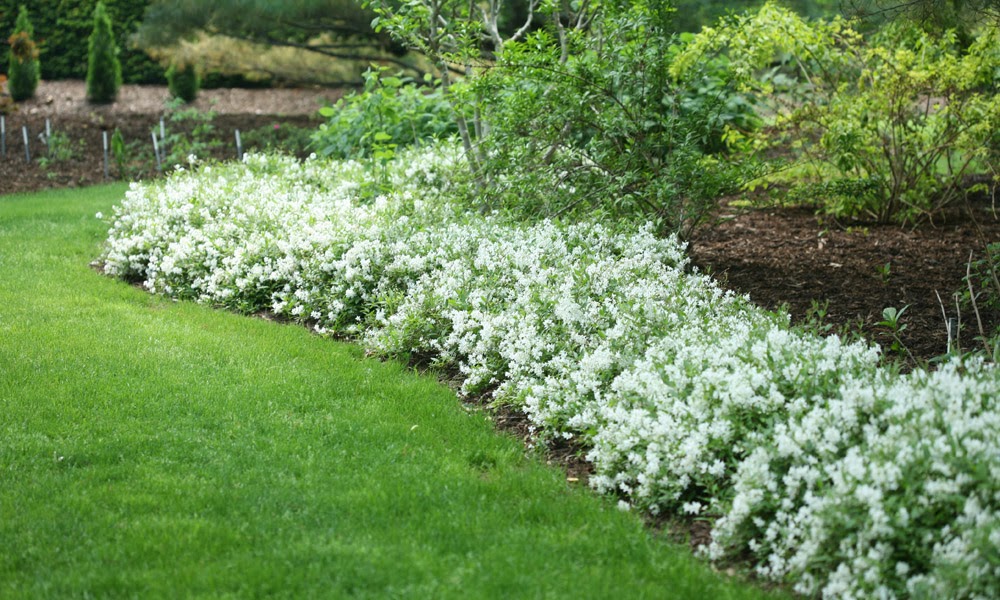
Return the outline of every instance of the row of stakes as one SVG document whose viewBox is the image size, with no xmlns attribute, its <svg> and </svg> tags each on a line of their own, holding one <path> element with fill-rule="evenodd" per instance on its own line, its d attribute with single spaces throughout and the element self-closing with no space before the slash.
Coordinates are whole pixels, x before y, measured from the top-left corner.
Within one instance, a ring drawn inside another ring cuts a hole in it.
<svg viewBox="0 0 1000 600">
<path fill-rule="evenodd" d="M 162 173 L 163 163 L 166 159 L 165 126 L 164 120 L 161 118 L 159 122 L 159 139 L 156 131 L 150 132 L 158 171 Z M 0 158 L 7 158 L 7 134 L 6 119 L 4 115 L 0 115 Z M 104 177 L 109 179 L 109 139 L 107 130 L 102 131 Z M 30 163 L 31 159 L 28 128 L 22 125 L 25 162 Z M 244 154 L 242 146 L 240 129 L 235 129 L 236 157 L 241 160 Z M 38 135 L 43 143 L 48 147 L 48 141 L 51 137 L 51 120 L 45 119 L 45 133 Z"/>
</svg>

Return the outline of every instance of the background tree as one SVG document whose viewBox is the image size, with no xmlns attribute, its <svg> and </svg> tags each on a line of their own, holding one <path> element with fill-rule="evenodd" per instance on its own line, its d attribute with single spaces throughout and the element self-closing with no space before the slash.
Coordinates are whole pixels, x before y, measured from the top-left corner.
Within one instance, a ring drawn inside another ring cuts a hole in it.
<svg viewBox="0 0 1000 600">
<path fill-rule="evenodd" d="M 304 0 L 278 3 L 268 0 L 208 0 L 200 2 L 176 2 L 165 0 L 154 0 L 149 6 L 134 39 L 139 46 L 169 61 L 183 42 L 189 43 L 203 37 L 219 38 L 247 43 L 258 47 L 257 51 L 243 53 L 242 64 L 216 64 L 212 54 L 199 57 L 206 69 L 257 70 L 276 80 L 295 81 L 310 77 L 299 73 L 286 72 L 253 62 L 263 47 L 296 49 L 354 66 L 349 83 L 360 83 L 362 72 L 373 62 L 422 72 L 402 44 L 395 41 L 386 33 L 377 33 L 370 27 L 375 13 L 362 8 L 355 0 Z M 217 52 L 221 59 L 233 60 L 232 52 Z M 323 74 L 315 74 L 315 79 L 322 81 Z M 330 61 L 319 61 L 320 65 L 330 65 Z"/>
<path fill-rule="evenodd" d="M 965 48 L 969 47 L 975 39 L 977 25 L 985 20 L 1000 22 L 1000 0 L 846 0 L 844 10 L 847 15 L 860 18 L 872 29 L 878 28 L 888 21 L 906 19 L 918 23 L 926 31 L 933 34 L 939 34 L 947 30 L 954 30 L 961 46 Z"/>
<path fill-rule="evenodd" d="M 98 2 L 94 11 L 94 26 L 89 42 L 88 68 L 86 81 L 87 97 L 90 102 L 97 103 L 106 103 L 113 102 L 122 83 L 121 66 L 117 56 L 117 47 L 113 33 L 112 22 L 103 2 Z"/>
<path fill-rule="evenodd" d="M 9 39 L 10 45 L 8 79 L 8 85 L 12 99 L 17 102 L 29 99 L 34 96 L 40 77 L 39 53 L 34 40 L 34 30 L 26 7 L 21 6 L 17 18 L 14 33 Z"/>
<path fill-rule="evenodd" d="M 14 27 L 19 3 L 30 7 L 35 40 L 39 51 L 40 75 L 44 80 L 85 79 L 87 66 L 88 39 L 93 27 L 93 13 L 97 0 L 0 0 L 0 40 L 6 41 Z M 164 83 L 164 68 L 145 53 L 129 42 L 145 11 L 148 0 L 103 0 L 114 26 L 125 83 Z"/>
</svg>

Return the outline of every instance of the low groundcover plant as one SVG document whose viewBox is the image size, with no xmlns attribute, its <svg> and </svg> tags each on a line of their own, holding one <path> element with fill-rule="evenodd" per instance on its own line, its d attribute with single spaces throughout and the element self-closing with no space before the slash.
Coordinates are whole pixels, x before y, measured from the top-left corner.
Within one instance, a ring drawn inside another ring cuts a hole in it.
<svg viewBox="0 0 1000 600">
<path fill-rule="evenodd" d="M 391 192 L 371 200 L 371 176 L 360 163 L 249 155 L 242 163 L 181 169 L 164 182 L 133 186 L 115 212 L 102 258 L 106 273 L 141 283 L 151 291 L 251 313 L 268 311 L 311 325 L 317 332 L 357 337 L 374 355 L 409 357 L 462 373 L 462 393 L 485 395 L 526 412 L 540 441 L 558 436 L 580 439 L 594 468 L 593 487 L 619 496 L 621 506 L 655 513 L 691 514 L 714 519 L 713 537 L 703 552 L 716 559 L 749 552 L 761 576 L 792 583 L 798 592 L 829 597 L 1000 597 L 1000 409 L 1000 371 L 979 359 L 954 357 L 933 372 L 901 373 L 879 364 L 878 347 L 816 336 L 790 327 L 788 315 L 761 310 L 691 269 L 680 241 L 655 236 L 649 226 L 625 231 L 596 223 L 513 223 L 497 215 L 469 214 L 460 200 L 461 150 L 448 144 L 402 152 L 387 166 Z"/>
</svg>

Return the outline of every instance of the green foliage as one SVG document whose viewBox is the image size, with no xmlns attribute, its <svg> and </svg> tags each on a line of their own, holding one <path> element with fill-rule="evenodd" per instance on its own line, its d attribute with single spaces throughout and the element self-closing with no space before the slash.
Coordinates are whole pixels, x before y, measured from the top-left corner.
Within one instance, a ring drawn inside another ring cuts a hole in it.
<svg viewBox="0 0 1000 600">
<path fill-rule="evenodd" d="M 310 153 L 316 129 L 309 127 L 303 127 L 288 123 L 274 123 L 251 130 L 242 133 L 242 143 L 247 150 L 276 151 L 302 158 L 306 158 Z"/>
<path fill-rule="evenodd" d="M 112 157 L 116 165 L 119 178 L 125 177 L 127 168 L 127 148 L 122 134 L 120 129 L 116 128 L 110 140 L 110 148 Z"/>
<path fill-rule="evenodd" d="M 728 160 L 724 138 L 730 128 L 752 129 L 757 124 L 752 105 L 723 76 L 718 61 L 706 61 L 704 67 L 680 82 L 671 77 L 668 66 L 686 42 L 666 32 L 662 15 L 636 5 L 602 16 L 599 35 L 576 33 L 567 48 L 546 31 L 538 31 L 522 43 L 506 43 L 497 67 L 484 75 L 476 90 L 485 101 L 481 111 L 489 117 L 489 135 L 484 142 L 490 159 L 485 165 L 493 184 L 486 197 L 492 208 L 505 208 L 537 217 L 598 213 L 628 220 L 653 219 L 663 231 L 687 235 L 707 218 L 721 195 L 735 190 L 756 171 L 752 159 L 737 163 Z"/>
<path fill-rule="evenodd" d="M 173 98 L 179 99 L 186 103 L 193 102 L 196 98 L 201 85 L 201 79 L 200 74 L 195 65 L 188 63 L 175 61 L 171 63 L 166 72 L 166 76 L 170 93 Z"/>
<path fill-rule="evenodd" d="M 122 83 L 122 76 L 121 67 L 117 54 L 118 50 L 113 34 L 113 29 L 111 19 L 103 2 L 98 2 L 95 8 L 93 16 L 93 30 L 89 39 L 88 54 L 88 67 L 86 81 L 87 97 L 90 102 L 97 103 L 108 103 L 113 102 Z"/>
<path fill-rule="evenodd" d="M 0 0 L 0 31 L 4 40 L 13 27 L 18 3 L 29 4 L 35 29 L 33 37 L 39 44 L 41 71 L 41 77 L 46 80 L 69 79 L 84 79 L 86 74 L 88 39 L 92 29 L 95 0 L 33 0 L 27 3 L 22 0 Z M 148 2 L 144 0 L 103 0 L 115 25 L 116 42 L 121 51 L 120 55 L 125 81 L 129 83 L 164 83 L 163 68 L 144 53 L 129 42 L 142 18 Z"/>
<path fill-rule="evenodd" d="M 164 168 L 180 165 L 186 165 L 191 162 L 190 157 L 201 159 L 209 158 L 215 150 L 221 146 L 222 142 L 216 138 L 214 120 L 217 114 L 213 111 L 202 111 L 194 107 L 182 108 L 184 102 L 178 98 L 167 103 L 167 118 L 166 137 L 161 141 L 163 153 L 165 151 Z"/>
<path fill-rule="evenodd" d="M 75 143 L 66 133 L 59 131 L 54 131 L 46 140 L 46 153 L 38 158 L 39 164 L 44 170 L 54 164 L 62 163 L 76 159 L 83 155 L 85 148 L 83 140 L 77 140 Z"/>
<path fill-rule="evenodd" d="M 731 19 L 698 35 L 673 65 L 678 77 L 722 51 L 730 57 L 732 78 L 768 105 L 768 112 L 776 116 L 770 127 L 761 129 L 748 146 L 782 151 L 812 168 L 820 183 L 821 210 L 837 216 L 908 222 L 931 216 L 964 194 L 963 180 L 970 174 L 995 174 L 999 165 L 988 147 L 1000 123 L 1000 100 L 991 81 L 1000 66 L 1000 36 L 996 27 L 988 29 L 963 53 L 954 34 L 935 37 L 906 23 L 895 24 L 866 40 L 841 20 L 807 22 L 784 9 L 768 4 L 754 15 Z M 807 194 L 813 194 L 816 181 L 803 181 Z"/>
<path fill-rule="evenodd" d="M 193 42 L 203 55 L 202 67 L 231 74 L 252 72 L 254 77 L 293 83 L 328 83 L 332 81 L 360 84 L 362 71 L 371 63 L 392 64 L 401 69 L 421 74 L 412 57 L 405 56 L 407 50 L 384 33 L 376 33 L 370 25 L 375 14 L 362 8 L 357 0 L 298 0 L 294 2 L 275 2 L 271 0 L 208 0 L 196 2 L 178 2 L 167 0 L 152 0 L 134 37 L 135 43 L 163 60 L 185 56 L 187 42 Z M 294 49 L 300 59 L 291 68 L 269 51 L 281 48 Z M 242 45 L 242 56 L 237 56 L 225 45 Z M 209 40 L 199 39 L 205 32 L 213 37 Z"/>
<path fill-rule="evenodd" d="M 13 35 L 9 39 L 10 48 L 8 66 L 8 85 L 12 100 L 18 102 L 32 98 L 35 93 L 40 77 L 39 51 L 34 40 L 34 31 L 27 8 L 22 5 L 19 10 Z"/>
<path fill-rule="evenodd" d="M 419 86 L 411 79 L 400 75 L 386 76 L 387 68 L 370 69 L 364 74 L 365 84 L 363 90 L 351 93 L 337 101 L 334 106 L 321 109 L 320 114 L 328 119 L 313 136 L 313 146 L 320 155 L 338 158 L 372 158 L 378 156 L 384 159 L 390 145 L 394 148 L 420 144 L 433 139 L 439 139 L 454 135 L 457 131 L 451 108 L 439 87 Z"/>
</svg>

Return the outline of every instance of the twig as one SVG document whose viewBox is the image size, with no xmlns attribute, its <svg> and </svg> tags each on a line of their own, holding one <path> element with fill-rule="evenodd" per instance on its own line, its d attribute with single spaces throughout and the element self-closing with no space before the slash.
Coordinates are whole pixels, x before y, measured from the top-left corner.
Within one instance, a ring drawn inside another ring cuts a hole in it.
<svg viewBox="0 0 1000 600">
<path fill-rule="evenodd" d="M 970 251 L 970 257 L 967 266 L 966 282 L 969 290 L 971 303 L 976 316 L 977 323 L 980 334 L 980 338 L 985 349 L 991 360 L 995 361 L 995 357 L 991 348 L 987 340 L 987 336 L 985 332 L 978 308 L 976 298 L 977 295 L 974 291 L 971 278 L 971 266 L 974 252 Z"/>
</svg>

